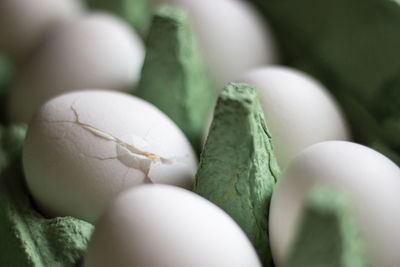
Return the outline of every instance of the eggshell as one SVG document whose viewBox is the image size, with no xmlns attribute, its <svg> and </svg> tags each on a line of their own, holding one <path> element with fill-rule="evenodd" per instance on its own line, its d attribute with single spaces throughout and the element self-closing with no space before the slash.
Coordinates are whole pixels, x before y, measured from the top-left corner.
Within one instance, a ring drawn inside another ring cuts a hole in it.
<svg viewBox="0 0 400 267">
<path fill-rule="evenodd" d="M 400 244 L 400 197 L 400 169 L 389 159 L 377 152 L 364 146 L 349 142 L 339 141 L 328 141 L 311 146 L 300 153 L 293 161 L 281 177 L 273 194 L 270 211 L 269 231 L 273 256 L 278 267 L 283 266 L 293 241 L 303 202 L 310 189 L 316 184 L 328 185 L 345 193 L 353 203 L 356 221 L 360 227 L 371 264 L 371 266 L 388 267 L 400 266 L 400 255 L 398 251 Z M 325 240 L 320 240 L 322 246 Z"/>
<path fill-rule="evenodd" d="M 246 73 L 237 80 L 257 87 L 260 91 L 260 102 L 264 112 L 266 121 L 274 142 L 274 148 L 280 167 L 284 168 L 296 154 L 311 145 L 319 142 L 331 140 L 349 140 L 349 132 L 343 114 L 333 98 L 324 86 L 307 74 L 291 68 L 280 66 L 271 66 L 254 69 Z"/>
<path fill-rule="evenodd" d="M 61 28 L 56 32 L 49 39 L 34 56 L 31 60 L 23 66 L 13 86 L 9 100 L 9 116 L 12 121 L 19 121 L 28 122 L 36 110 L 48 99 L 62 93 L 83 88 L 104 88 L 125 91 L 133 89 L 139 77 L 140 72 L 144 57 L 144 50 L 142 42 L 129 26 L 114 16 L 98 13 L 93 13 Z"/>
<path fill-rule="evenodd" d="M 130 187 L 145 183 L 165 183 L 192 189 L 194 181 L 194 177 L 197 167 L 197 159 L 187 139 L 172 121 L 152 105 L 138 98 L 126 94 L 109 91 L 97 91 L 89 90 L 62 95 L 49 101 L 42 106 L 30 124 L 23 150 L 23 164 L 26 181 L 35 201 L 42 213 L 48 216 L 72 216 L 94 223 L 106 205 L 120 192 Z"/>
<path fill-rule="evenodd" d="M 218 90 L 222 90 L 225 85 L 243 72 L 255 67 L 268 64 L 276 63 L 278 59 L 277 50 L 274 37 L 266 21 L 260 15 L 257 10 L 246 1 L 236 0 L 152 0 L 154 4 L 165 3 L 177 5 L 188 11 L 199 43 L 214 79 Z"/>
<path fill-rule="evenodd" d="M 261 267 L 255 251 L 246 236 L 239 227 L 224 211 L 205 199 L 191 192 L 171 186 L 161 185 L 144 185 L 128 191 L 118 197 L 108 210 L 101 218 L 90 241 L 84 263 L 84 267 L 104 267 L 108 266 L 131 267 L 220 267 L 224 266 L 237 267 Z"/>
<path fill-rule="evenodd" d="M 81 15 L 82 11 L 81 1 L 77 0 L 0 0 L 0 50 L 17 60 L 21 60 L 36 48 L 46 37 L 46 35 L 58 26 Z"/>
</svg>

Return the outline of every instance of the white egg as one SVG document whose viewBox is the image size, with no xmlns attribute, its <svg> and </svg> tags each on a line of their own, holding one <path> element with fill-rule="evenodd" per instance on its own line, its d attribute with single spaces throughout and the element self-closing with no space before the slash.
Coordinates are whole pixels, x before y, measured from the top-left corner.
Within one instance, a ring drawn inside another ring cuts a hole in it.
<svg viewBox="0 0 400 267">
<path fill-rule="evenodd" d="M 24 65 L 13 86 L 9 100 L 8 114 L 12 121 L 29 121 L 36 110 L 48 99 L 64 92 L 85 88 L 105 88 L 124 91 L 133 89 L 139 77 L 144 57 L 144 50 L 142 42 L 129 26 L 114 16 L 98 13 L 93 13 L 61 28 L 56 32 L 49 39 L 34 56 L 31 60 Z"/>
<path fill-rule="evenodd" d="M 39 209 L 48 217 L 70 215 L 94 223 L 106 205 L 120 192 L 130 187 L 145 183 L 165 183 L 192 189 L 194 182 L 194 176 L 197 169 L 197 159 L 186 137 L 169 118 L 152 105 L 138 98 L 118 92 L 90 90 L 65 94 L 50 100 L 42 106 L 30 124 L 23 150 L 23 165 L 27 185 Z"/>
<path fill-rule="evenodd" d="M 340 108 L 324 86 L 306 74 L 297 70 L 291 68 L 278 66 L 271 66 L 254 69 L 250 71 L 237 80 L 255 86 L 260 90 L 260 102 L 264 112 L 267 124 L 273 138 L 275 154 L 282 169 L 286 166 L 294 156 L 305 148 L 316 143 L 329 140 L 349 140 L 349 132 L 345 120 Z"/>
<path fill-rule="evenodd" d="M 61 24 L 78 17 L 82 12 L 81 0 L 0 0 L 0 50 L 17 60 L 21 60 L 30 53 L 46 38 L 48 33 Z"/>
<path fill-rule="evenodd" d="M 316 184 L 324 184 L 335 188 L 347 194 L 353 204 L 355 218 L 361 230 L 370 261 L 372 266 L 387 267 L 393 267 L 400 266 L 400 254 L 398 250 L 400 242 L 400 169 L 389 159 L 377 152 L 364 146 L 349 142 L 339 141 L 327 141 L 312 146 L 306 149 L 297 156 L 282 175 L 273 194 L 270 211 L 269 229 L 271 246 L 274 259 L 278 267 L 283 265 L 294 239 L 296 225 L 298 225 L 302 205 L 309 190 Z M 322 246 L 325 240 L 320 240 Z"/>
<path fill-rule="evenodd" d="M 261 267 L 256 252 L 242 230 L 223 210 L 205 199 L 191 192 L 171 186 L 159 185 L 145 185 L 128 191 L 119 196 L 99 221 L 90 241 L 84 262 L 84 267 L 104 267 L 108 266 L 129 267 L 221 267 L 225 266 L 234 267 Z"/>
<path fill-rule="evenodd" d="M 268 64 L 276 63 L 278 59 L 276 46 L 274 37 L 267 23 L 260 15 L 257 10 L 246 1 L 239 0 L 152 0 L 154 4 L 165 3 L 177 5 L 186 9 L 189 13 L 195 32 L 196 36 L 217 86 L 218 90 L 222 89 L 228 82 L 230 82 L 241 73 L 255 67 Z"/>
</svg>

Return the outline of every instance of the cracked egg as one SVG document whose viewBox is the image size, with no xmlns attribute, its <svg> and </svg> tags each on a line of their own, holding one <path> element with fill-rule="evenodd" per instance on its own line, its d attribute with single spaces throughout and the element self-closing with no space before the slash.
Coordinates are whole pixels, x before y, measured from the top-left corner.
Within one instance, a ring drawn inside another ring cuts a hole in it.
<svg viewBox="0 0 400 267">
<path fill-rule="evenodd" d="M 193 187 L 195 173 L 197 169 L 197 158 L 187 139 L 177 126 L 165 115 L 154 106 L 138 98 L 127 94 L 108 91 L 91 90 L 64 94 L 49 101 L 40 108 L 30 124 L 23 150 L 23 166 L 28 187 L 40 211 L 47 216 L 73 216 L 94 223 L 103 210 L 114 197 L 126 189 L 140 184 L 151 183 L 169 184 L 189 189 Z"/>
</svg>

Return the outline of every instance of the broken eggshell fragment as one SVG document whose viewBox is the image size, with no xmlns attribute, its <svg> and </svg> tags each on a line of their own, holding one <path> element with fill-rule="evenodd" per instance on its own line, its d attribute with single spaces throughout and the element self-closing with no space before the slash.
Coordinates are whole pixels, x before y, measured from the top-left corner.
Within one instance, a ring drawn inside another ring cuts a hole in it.
<svg viewBox="0 0 400 267">
<path fill-rule="evenodd" d="M 27 184 L 39 209 L 47 216 L 73 216 L 94 223 L 102 211 L 115 196 L 126 189 L 144 183 L 161 183 L 175 185 L 189 189 L 193 188 L 194 178 L 197 167 L 197 159 L 187 139 L 175 124 L 154 106 L 138 98 L 126 94 L 108 91 L 91 90 L 71 93 L 54 98 L 43 105 L 30 124 L 23 150 L 23 163 Z"/>
</svg>

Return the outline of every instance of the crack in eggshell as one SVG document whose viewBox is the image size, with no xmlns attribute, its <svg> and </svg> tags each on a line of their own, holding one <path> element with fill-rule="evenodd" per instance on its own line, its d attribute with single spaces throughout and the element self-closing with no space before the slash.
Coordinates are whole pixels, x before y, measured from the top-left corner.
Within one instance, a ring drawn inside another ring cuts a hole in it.
<svg viewBox="0 0 400 267">
<path fill-rule="evenodd" d="M 69 120 L 61 120 L 43 121 L 49 123 L 70 123 L 79 126 L 93 135 L 104 140 L 115 143 L 117 147 L 117 157 L 100 157 L 93 155 L 88 155 L 82 152 L 81 154 L 87 157 L 102 160 L 108 160 L 117 159 L 125 166 L 129 169 L 135 169 L 140 171 L 145 174 L 144 183 L 153 183 L 152 179 L 149 176 L 150 170 L 153 164 L 172 164 L 180 162 L 185 162 L 185 157 L 181 157 L 162 155 L 159 154 L 165 154 L 161 151 L 157 154 L 148 151 L 156 149 L 143 138 L 133 135 L 122 138 L 118 138 L 106 132 L 87 123 L 80 121 L 78 111 L 71 105 L 71 109 L 75 117 L 75 121 Z M 122 139 L 129 139 L 129 143 Z"/>
</svg>

